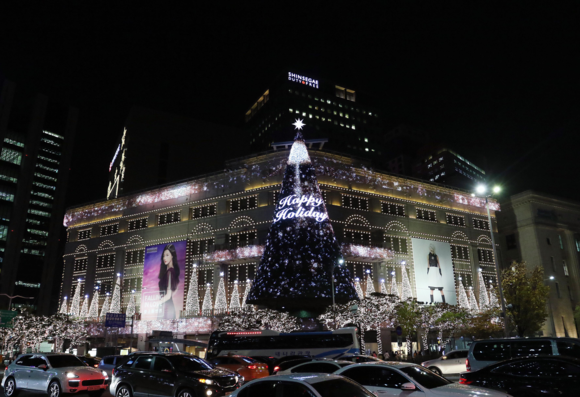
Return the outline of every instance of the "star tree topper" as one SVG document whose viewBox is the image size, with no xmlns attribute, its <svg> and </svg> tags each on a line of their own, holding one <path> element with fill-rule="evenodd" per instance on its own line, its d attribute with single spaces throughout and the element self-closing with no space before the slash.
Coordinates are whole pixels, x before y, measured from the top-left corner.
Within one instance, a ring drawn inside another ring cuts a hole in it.
<svg viewBox="0 0 580 397">
<path fill-rule="evenodd" d="M 295 123 L 292 124 L 294 125 L 296 130 L 302 130 L 305 124 L 303 123 L 303 119 L 296 119 Z"/>
</svg>

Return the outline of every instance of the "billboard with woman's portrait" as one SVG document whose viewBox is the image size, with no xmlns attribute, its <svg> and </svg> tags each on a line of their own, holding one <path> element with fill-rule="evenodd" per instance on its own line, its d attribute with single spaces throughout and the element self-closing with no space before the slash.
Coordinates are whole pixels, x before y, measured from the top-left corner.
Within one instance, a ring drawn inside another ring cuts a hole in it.
<svg viewBox="0 0 580 397">
<path fill-rule="evenodd" d="M 185 264 L 187 241 L 175 242 L 146 247 L 145 252 L 141 299 L 141 320 L 178 319 L 183 306 L 185 273 Z"/>
<path fill-rule="evenodd" d="M 452 305 L 456 305 L 456 299 L 455 282 L 450 244 L 443 242 L 416 238 L 412 238 L 412 244 L 415 276 L 417 296 L 417 300 L 425 303 L 438 302 L 444 302 Z"/>
</svg>

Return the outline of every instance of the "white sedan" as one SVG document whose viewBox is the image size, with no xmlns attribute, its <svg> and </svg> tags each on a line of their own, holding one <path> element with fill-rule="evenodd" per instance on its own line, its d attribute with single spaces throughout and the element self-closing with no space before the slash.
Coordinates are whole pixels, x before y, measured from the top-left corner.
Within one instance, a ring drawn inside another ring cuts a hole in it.
<svg viewBox="0 0 580 397">
<path fill-rule="evenodd" d="M 232 393 L 229 397 L 275 397 L 279 396 L 302 397 L 334 397 L 338 396 L 359 397 L 376 397 L 363 387 L 350 379 L 331 374 L 297 374 L 295 375 L 275 375 L 251 381 Z"/>
<path fill-rule="evenodd" d="M 452 396 L 461 397 L 510 397 L 507 393 L 501 392 L 479 387 L 474 387 L 453 383 L 423 367 L 412 363 L 390 362 L 374 362 L 357 364 L 337 370 L 334 374 L 345 376 L 359 383 L 377 396 L 433 397 Z"/>
</svg>

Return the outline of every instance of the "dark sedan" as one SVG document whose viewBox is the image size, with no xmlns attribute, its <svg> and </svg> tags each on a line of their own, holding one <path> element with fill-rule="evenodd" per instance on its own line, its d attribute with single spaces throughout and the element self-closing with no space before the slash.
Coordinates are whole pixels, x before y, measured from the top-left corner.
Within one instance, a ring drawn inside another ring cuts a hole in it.
<svg viewBox="0 0 580 397">
<path fill-rule="evenodd" d="M 196 356 L 176 353 L 164 353 L 154 354 L 144 353 L 132 355 L 128 361 L 113 370 L 113 378 L 110 388 L 111 394 L 116 397 L 160 396 L 175 397 L 184 397 L 203 396 L 220 397 L 231 393 L 241 386 L 243 379 L 239 374 L 229 370 L 215 367 L 206 361 Z"/>
<path fill-rule="evenodd" d="M 512 359 L 493 364 L 474 372 L 461 372 L 459 383 L 467 385 L 475 385 L 493 389 L 505 391 L 515 397 L 523 396 L 527 397 L 538 396 L 568 396 L 577 395 L 580 388 L 580 360 L 561 356 L 548 356 L 544 357 L 529 357 Z"/>
</svg>

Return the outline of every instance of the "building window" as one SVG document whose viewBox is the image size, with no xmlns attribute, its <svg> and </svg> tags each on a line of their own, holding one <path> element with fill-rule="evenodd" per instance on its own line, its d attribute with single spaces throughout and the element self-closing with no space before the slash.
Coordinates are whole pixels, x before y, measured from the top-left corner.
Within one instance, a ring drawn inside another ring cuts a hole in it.
<svg viewBox="0 0 580 397">
<path fill-rule="evenodd" d="M 19 152 L 6 147 L 4 147 L 1 152 L 0 155 L 0 159 L 20 166 L 22 158 L 22 153 Z"/>
<path fill-rule="evenodd" d="M 347 89 L 346 90 L 346 98 L 348 101 L 352 101 L 355 102 L 356 98 L 355 91 Z"/>
<path fill-rule="evenodd" d="M 176 223 L 181 221 L 180 216 L 181 216 L 180 211 L 176 211 L 176 212 L 167 213 L 158 215 L 158 226 Z"/>
<path fill-rule="evenodd" d="M 562 260 L 562 264 L 564 273 L 565 276 L 569 276 L 569 273 L 567 265 L 566 260 Z"/>
<path fill-rule="evenodd" d="M 465 260 L 469 260 L 469 250 L 467 246 L 463 246 L 453 245 L 451 246 L 452 258 L 452 259 Z"/>
<path fill-rule="evenodd" d="M 232 249 L 236 248 L 243 247 L 250 245 L 255 245 L 255 240 L 257 237 L 256 231 L 245 231 L 243 232 L 233 233 L 229 235 L 230 248 Z"/>
<path fill-rule="evenodd" d="M 559 286 L 559 283 L 557 282 L 556 281 L 555 285 L 558 298 L 561 298 L 561 294 Z"/>
<path fill-rule="evenodd" d="M 97 270 L 107 269 L 111 269 L 114 268 L 115 264 L 115 253 L 111 254 L 97 255 Z"/>
<path fill-rule="evenodd" d="M 217 205 L 218 204 L 215 203 L 207 205 L 191 208 L 191 219 L 196 219 L 209 217 L 214 216 L 217 214 Z"/>
<path fill-rule="evenodd" d="M 341 99 L 346 99 L 346 92 L 345 88 L 339 86 L 335 86 L 335 91 L 336 97 L 343 98 Z"/>
<path fill-rule="evenodd" d="M 517 247 L 516 238 L 515 234 L 511 234 L 506 236 L 506 241 L 507 249 L 509 250 L 518 248 Z"/>
<path fill-rule="evenodd" d="M 100 236 L 104 236 L 116 234 L 119 232 L 119 223 L 115 224 L 103 226 L 100 229 Z"/>
<path fill-rule="evenodd" d="M 142 264 L 144 263 L 144 250 L 133 250 L 129 251 L 126 251 L 125 256 L 125 264 L 129 265 Z"/>
<path fill-rule="evenodd" d="M 91 229 L 85 229 L 87 230 L 82 230 L 78 232 L 78 239 L 79 241 L 86 240 L 91 238 Z"/>
<path fill-rule="evenodd" d="M 132 231 L 147 228 L 148 222 L 148 218 L 139 218 L 141 219 L 137 219 L 129 220 L 128 225 L 128 231 Z"/>
<path fill-rule="evenodd" d="M 369 205 L 368 199 L 360 197 L 343 194 L 342 197 L 342 206 L 346 208 L 350 208 L 360 210 L 368 211 Z"/>
<path fill-rule="evenodd" d="M 346 242 L 350 244 L 359 245 L 371 245 L 371 236 L 370 232 L 362 231 L 350 230 L 346 229 L 344 233 Z"/>
<path fill-rule="evenodd" d="M 190 253 L 191 256 L 200 256 L 205 254 L 211 251 L 214 243 L 213 237 L 209 239 L 205 239 L 193 241 L 191 241 L 189 245 Z"/>
<path fill-rule="evenodd" d="M 424 209 L 418 208 L 416 210 L 416 219 L 433 222 L 436 222 L 436 213 L 437 212 Z"/>
<path fill-rule="evenodd" d="M 560 247 L 563 250 L 564 249 L 563 244 L 563 240 L 561 235 L 558 235 Z"/>
<path fill-rule="evenodd" d="M 258 197 L 256 194 L 255 196 L 243 197 L 244 198 L 233 199 L 229 201 L 230 207 L 230 212 L 235 212 L 248 210 L 258 208 Z"/>
<path fill-rule="evenodd" d="M 381 202 L 381 213 L 396 216 L 405 217 L 405 206 L 401 204 L 397 204 L 386 202 Z"/>
<path fill-rule="evenodd" d="M 385 236 L 384 240 L 385 242 L 386 248 L 392 250 L 393 252 L 400 253 L 408 253 L 407 243 L 407 239 L 403 237 L 389 236 Z"/>
<path fill-rule="evenodd" d="M 479 262 L 490 263 L 494 263 L 493 256 L 493 251 L 490 249 L 478 248 L 478 256 Z"/>
<path fill-rule="evenodd" d="M 473 223 L 473 228 L 483 230 L 489 230 L 489 222 L 486 220 L 474 218 L 472 219 Z"/>
<path fill-rule="evenodd" d="M 465 227 L 465 218 L 466 217 L 453 214 L 446 214 L 446 216 L 447 224 L 456 226 Z"/>
<path fill-rule="evenodd" d="M 73 272 L 86 272 L 88 263 L 88 258 L 77 258 L 79 259 L 75 259 L 73 267 Z"/>
</svg>

